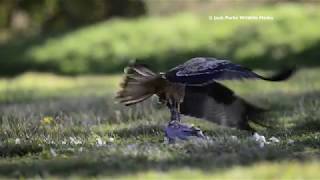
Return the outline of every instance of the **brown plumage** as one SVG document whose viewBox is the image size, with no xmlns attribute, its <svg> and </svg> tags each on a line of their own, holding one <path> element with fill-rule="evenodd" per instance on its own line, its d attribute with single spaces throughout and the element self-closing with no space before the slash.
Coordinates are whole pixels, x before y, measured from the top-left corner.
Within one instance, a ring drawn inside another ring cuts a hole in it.
<svg viewBox="0 0 320 180">
<path fill-rule="evenodd" d="M 129 66 L 125 70 L 125 75 L 123 80 L 120 85 L 121 89 L 117 94 L 117 99 L 119 99 L 119 102 L 127 106 L 138 103 L 145 100 L 155 94 L 157 95 L 164 94 L 166 100 L 171 101 L 172 98 L 177 102 L 182 102 L 184 95 L 184 85 L 168 82 L 163 76 L 152 71 L 143 65 L 134 64 Z"/>
<path fill-rule="evenodd" d="M 171 114 L 171 121 L 180 121 L 180 113 L 191 116 L 207 120 L 230 127 L 235 127 L 240 129 L 251 130 L 248 121 L 259 123 L 254 121 L 259 113 L 260 115 L 264 110 L 249 103 L 234 94 L 233 91 L 217 82 L 223 80 L 260 79 L 270 81 L 282 81 L 287 79 L 294 73 L 294 69 L 289 69 L 282 71 L 271 77 L 264 77 L 240 65 L 234 64 L 226 60 L 218 60 L 214 58 L 193 58 L 185 63 L 174 68 L 165 73 L 156 73 L 147 68 L 145 65 L 133 64 L 129 66 L 125 69 L 125 74 L 120 90 L 117 95 L 119 102 L 127 106 L 138 103 L 147 99 L 153 95 L 157 95 L 162 103 L 166 104 L 170 110 Z"/>
</svg>

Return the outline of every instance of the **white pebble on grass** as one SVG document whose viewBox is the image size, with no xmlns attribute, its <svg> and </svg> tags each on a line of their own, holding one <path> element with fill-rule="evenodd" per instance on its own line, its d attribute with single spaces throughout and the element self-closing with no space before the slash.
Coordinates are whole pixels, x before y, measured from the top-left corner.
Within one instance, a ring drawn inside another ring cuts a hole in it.
<svg viewBox="0 0 320 180">
<path fill-rule="evenodd" d="M 269 137 L 269 141 L 275 143 L 280 143 L 280 139 L 277 138 L 273 136 L 270 138 Z"/>
<path fill-rule="evenodd" d="M 71 144 L 77 145 L 82 144 L 82 142 L 80 138 L 73 137 L 69 137 L 70 143 Z"/>
<path fill-rule="evenodd" d="M 62 145 L 66 145 L 67 143 L 66 139 L 65 141 L 64 139 L 61 143 Z"/>
<path fill-rule="evenodd" d="M 106 143 L 107 142 L 103 141 L 101 137 L 97 137 L 96 140 L 96 145 L 99 147 L 105 145 Z"/>
<path fill-rule="evenodd" d="M 237 136 L 233 136 L 232 134 L 231 139 L 234 140 L 238 140 Z"/>
<path fill-rule="evenodd" d="M 16 138 L 15 140 L 15 144 L 21 144 L 21 142 L 20 138 Z"/>
<path fill-rule="evenodd" d="M 259 147 L 262 148 L 266 145 L 264 144 L 270 144 L 270 142 L 266 141 L 266 138 L 262 135 L 257 134 L 259 133 L 254 133 L 254 135 L 252 137 L 253 140 L 259 143 Z"/>
<path fill-rule="evenodd" d="M 57 155 L 56 151 L 52 148 L 50 148 L 50 152 L 53 157 L 56 157 Z"/>
<path fill-rule="evenodd" d="M 232 135 L 230 138 L 232 141 L 240 142 L 237 136 Z"/>
<path fill-rule="evenodd" d="M 288 140 L 288 144 L 293 144 L 294 142 L 294 140 L 290 139 Z"/>
<path fill-rule="evenodd" d="M 84 148 L 82 147 L 81 146 L 78 150 L 80 151 L 78 152 L 83 152 Z"/>
<path fill-rule="evenodd" d="M 112 141 L 113 143 L 115 139 L 113 137 L 109 137 L 111 138 L 108 138 L 108 142 L 112 143 Z"/>
</svg>

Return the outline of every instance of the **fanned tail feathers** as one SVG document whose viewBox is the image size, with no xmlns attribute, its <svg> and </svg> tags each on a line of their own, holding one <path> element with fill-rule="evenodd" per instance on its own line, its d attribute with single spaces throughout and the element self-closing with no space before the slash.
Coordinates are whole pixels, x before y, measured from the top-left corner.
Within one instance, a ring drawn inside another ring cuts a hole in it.
<svg viewBox="0 0 320 180">
<path fill-rule="evenodd" d="M 163 79 L 157 74 L 152 71 L 146 67 L 142 65 L 139 65 L 136 64 L 128 66 L 125 70 L 125 75 L 123 80 L 121 84 L 120 83 L 121 89 L 117 94 L 116 98 L 118 99 L 120 103 L 122 103 L 127 106 L 143 101 L 150 97 L 157 92 L 158 89 Z"/>
</svg>

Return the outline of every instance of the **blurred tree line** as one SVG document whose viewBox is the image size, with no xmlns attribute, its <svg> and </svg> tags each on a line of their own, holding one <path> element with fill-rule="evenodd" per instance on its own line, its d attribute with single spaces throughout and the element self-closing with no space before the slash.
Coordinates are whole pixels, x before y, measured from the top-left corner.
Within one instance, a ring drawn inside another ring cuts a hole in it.
<svg viewBox="0 0 320 180">
<path fill-rule="evenodd" d="M 90 0 L 0 0 L 0 75 L 14 75 L 28 71 L 41 71 L 72 75 L 94 73 L 120 73 L 130 59 L 136 59 L 144 63 L 152 64 L 153 68 L 159 70 L 165 70 L 185 61 L 191 57 L 200 56 L 211 56 L 230 59 L 254 68 L 274 68 L 291 64 L 307 66 L 320 65 L 319 60 L 320 32 L 317 28 L 320 24 L 320 4 L 311 0 L 297 0 L 293 3 L 270 3 L 274 0 L 265 0 L 257 1 L 256 7 L 240 7 L 238 1 L 209 0 Z M 275 21 L 210 21 L 207 16 L 216 14 L 221 13 L 247 15 L 271 15 L 275 17 Z M 239 0 L 239 2 L 252 2 L 252 0 Z M 113 17 L 125 17 L 108 21 Z M 146 16 L 136 19 L 126 19 L 141 16 Z M 174 14 L 187 11 L 187 14 Z M 3 38 L 6 33 L 8 38 Z M 240 3 L 244 6 L 248 3 Z"/>
<path fill-rule="evenodd" d="M 210 13 L 218 9 L 226 9 L 243 6 L 248 7 L 275 4 L 281 2 L 293 1 L 294 2 L 314 2 L 314 0 L 261 0 L 257 1 L 247 0 L 238 0 L 234 1 L 226 0 L 169 0 L 0 0 L 0 43 L 2 38 L 3 34 L 28 35 L 43 33 L 59 32 L 106 20 L 115 17 L 134 18 L 148 13 L 150 15 L 170 15 L 183 11 L 199 13 Z"/>
<path fill-rule="evenodd" d="M 52 32 L 70 29 L 89 24 L 114 17 L 136 17 L 146 13 L 146 7 L 143 0 L 0 0 L 0 29 L 4 29 L 16 32 L 32 32 L 35 30 L 38 32 Z"/>
</svg>

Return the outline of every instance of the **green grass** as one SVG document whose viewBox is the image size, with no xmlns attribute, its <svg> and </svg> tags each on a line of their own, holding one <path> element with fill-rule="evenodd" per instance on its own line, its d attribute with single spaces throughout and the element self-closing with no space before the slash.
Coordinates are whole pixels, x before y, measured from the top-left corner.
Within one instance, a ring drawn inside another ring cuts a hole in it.
<svg viewBox="0 0 320 180">
<path fill-rule="evenodd" d="M 154 171 L 150 171 L 142 173 L 139 173 L 133 176 L 128 176 L 122 179 L 133 179 L 131 178 L 140 179 L 226 179 L 230 180 L 237 179 L 245 179 L 249 180 L 264 179 L 285 179 L 289 180 L 296 179 L 319 179 L 320 175 L 316 173 L 320 167 L 320 162 L 311 162 L 307 163 L 293 162 L 287 161 L 289 162 L 273 163 L 259 163 L 252 166 L 246 167 L 235 167 L 230 170 L 226 171 L 222 171 L 217 173 L 211 172 L 203 172 L 203 171 L 186 168 L 185 169 L 169 171 L 169 173 L 166 173 Z"/>
<path fill-rule="evenodd" d="M 121 77 L 116 75 L 112 76 L 92 76 L 70 77 L 57 76 L 52 74 L 46 73 L 26 73 L 22 75 L 14 78 L 0 78 L 0 102 L 23 101 L 32 99 L 51 98 L 64 96 L 68 97 L 73 96 L 87 96 L 112 94 L 114 89 L 118 86 Z"/>
<path fill-rule="evenodd" d="M 35 37 L 28 40 L 22 40 L 11 42 L 0 47 L 1 58 L 6 61 L 0 61 L 0 73 L 8 75 L 33 70 L 54 72 L 64 74 L 74 74 L 120 72 L 130 59 L 136 59 L 148 63 L 154 68 L 160 70 L 168 69 L 179 63 L 196 56 L 211 56 L 219 58 L 225 58 L 248 65 L 254 68 L 274 68 L 283 65 L 296 64 L 309 66 L 320 65 L 315 59 L 319 58 L 320 34 L 317 27 L 320 23 L 319 5 L 285 4 L 273 6 L 227 11 L 216 11 L 208 15 L 257 15 L 274 16 L 274 21 L 210 21 L 207 15 L 181 14 L 168 17 L 145 17 L 130 20 L 116 19 L 96 24 L 69 32 L 48 36 Z"/>
<path fill-rule="evenodd" d="M 202 141 L 194 140 L 169 145 L 164 142 L 163 128 L 169 117 L 168 111 L 151 100 L 136 107 L 126 108 L 114 103 L 112 97 L 119 81 L 120 76 L 88 76 L 70 77 L 58 76 L 50 74 L 29 73 L 11 79 L 5 78 L 0 79 L 0 125 L 0 178 L 82 178 L 155 179 L 202 179 L 206 178 L 227 179 L 318 179 L 320 175 L 318 171 L 320 154 L 320 115 L 319 111 L 320 103 L 319 68 L 300 70 L 291 80 L 280 83 L 271 83 L 260 81 L 256 81 L 240 83 L 234 82 L 225 83 L 250 101 L 261 105 L 270 107 L 272 111 L 267 114 L 266 122 L 273 125 L 275 129 L 258 129 L 259 133 L 264 135 L 268 138 L 274 136 L 280 139 L 280 143 L 273 143 L 260 147 L 258 143 L 252 140 L 248 132 L 222 127 L 207 122 L 185 117 L 183 122 L 195 124 L 200 127 L 210 139 Z"/>
</svg>

